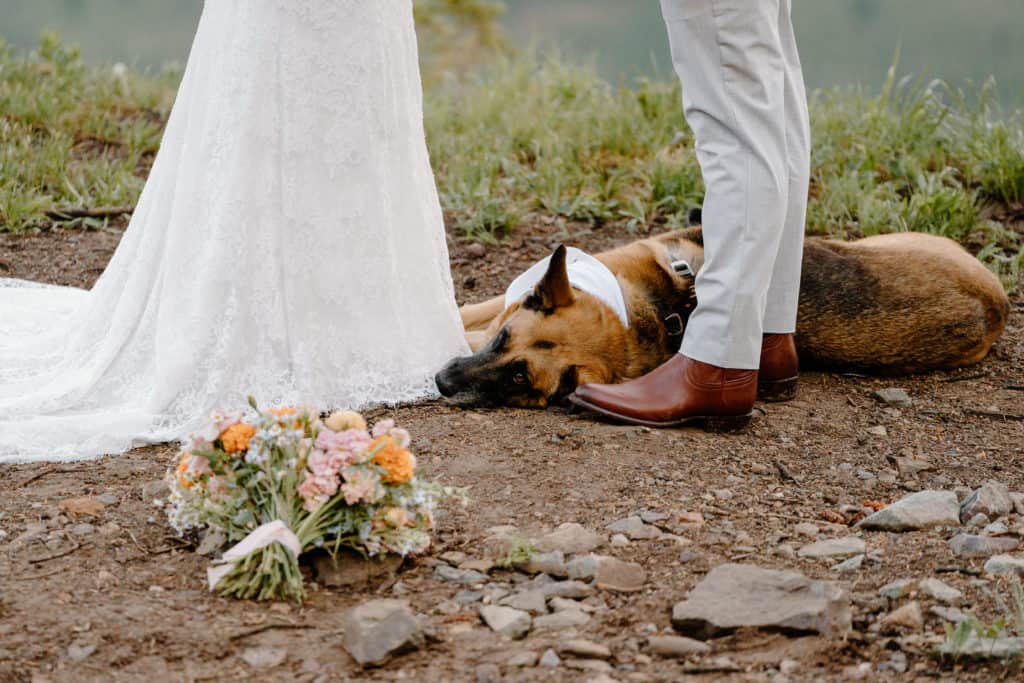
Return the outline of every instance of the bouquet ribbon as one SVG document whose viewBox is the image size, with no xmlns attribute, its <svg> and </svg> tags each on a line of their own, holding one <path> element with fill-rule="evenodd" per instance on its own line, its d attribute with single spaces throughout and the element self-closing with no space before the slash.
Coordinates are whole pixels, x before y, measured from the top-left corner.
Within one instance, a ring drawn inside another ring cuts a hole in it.
<svg viewBox="0 0 1024 683">
<path fill-rule="evenodd" d="M 251 553 L 266 547 L 276 542 L 281 544 L 293 553 L 297 559 L 301 553 L 301 545 L 297 537 L 282 520 L 276 520 L 264 524 L 255 529 L 240 542 L 225 552 L 221 558 L 207 569 L 209 589 L 213 591 L 222 578 L 230 572 L 238 561 Z"/>
</svg>

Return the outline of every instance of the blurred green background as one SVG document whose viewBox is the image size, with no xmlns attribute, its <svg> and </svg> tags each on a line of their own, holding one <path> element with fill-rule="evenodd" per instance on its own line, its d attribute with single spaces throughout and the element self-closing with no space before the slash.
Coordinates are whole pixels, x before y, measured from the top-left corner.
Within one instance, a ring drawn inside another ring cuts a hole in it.
<svg viewBox="0 0 1024 683">
<path fill-rule="evenodd" d="M 901 72 L 945 79 L 955 85 L 977 84 L 994 75 L 1004 105 L 1021 105 L 1024 96 L 1024 0 L 794 0 L 794 18 L 809 87 L 815 88 L 858 83 L 877 88 L 899 48 Z M 86 60 L 101 62 L 119 61 L 145 66 L 184 61 L 202 4 L 201 0 L 0 0 L 0 36 L 16 47 L 35 48 L 41 30 L 57 31 L 67 40 L 80 43 Z M 658 0 L 507 0 L 502 24 L 513 47 L 555 47 L 573 61 L 593 60 L 608 80 L 634 82 L 638 76 L 668 76 L 672 72 Z"/>
</svg>

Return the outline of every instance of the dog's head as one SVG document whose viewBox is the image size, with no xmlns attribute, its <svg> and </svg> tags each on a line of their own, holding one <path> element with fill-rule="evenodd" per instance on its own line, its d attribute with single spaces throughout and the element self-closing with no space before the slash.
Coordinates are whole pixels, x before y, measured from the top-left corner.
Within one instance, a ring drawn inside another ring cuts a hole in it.
<svg viewBox="0 0 1024 683">
<path fill-rule="evenodd" d="M 452 360 L 436 376 L 437 388 L 447 397 L 468 393 L 483 402 L 524 407 L 545 407 L 569 395 L 582 383 L 610 382 L 614 375 L 610 360 L 621 347 L 625 329 L 613 311 L 591 295 L 572 290 L 566 265 L 566 249 L 561 245 L 554 253 L 545 274 L 529 296 L 507 309 L 495 319 L 484 335 L 484 339 L 473 355 Z"/>
</svg>

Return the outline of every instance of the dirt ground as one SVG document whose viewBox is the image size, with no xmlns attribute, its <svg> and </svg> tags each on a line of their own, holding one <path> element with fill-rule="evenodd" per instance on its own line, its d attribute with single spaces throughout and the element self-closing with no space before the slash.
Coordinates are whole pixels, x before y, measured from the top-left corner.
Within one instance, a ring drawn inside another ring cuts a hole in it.
<svg viewBox="0 0 1024 683">
<path fill-rule="evenodd" d="M 794 525 L 815 522 L 825 538 L 852 533 L 839 521 L 868 501 L 887 502 L 923 488 L 970 489 L 992 478 L 1024 492 L 1024 298 L 1017 295 L 1008 330 L 984 363 L 961 371 L 895 379 L 804 373 L 797 401 L 763 406 L 752 429 L 740 435 L 710 435 L 694 429 L 660 431 L 601 423 L 563 410 L 468 409 L 438 402 L 387 411 L 410 430 L 426 476 L 470 488 L 471 504 L 442 514 L 435 551 L 406 563 L 398 575 L 357 591 L 314 590 L 303 606 L 229 601 L 205 592 L 206 560 L 176 539 L 158 511 L 144 500 L 143 487 L 160 479 L 176 449 L 158 446 L 88 462 L 0 467 L 0 594 L 0 681 L 193 681 L 478 680 L 480 664 L 496 663 L 507 681 L 592 680 L 596 673 L 572 668 L 508 667 L 509 656 L 527 651 L 539 654 L 565 636 L 537 634 L 520 641 L 505 641 L 480 622 L 475 606 L 461 607 L 451 600 L 463 587 L 435 579 L 432 566 L 446 550 L 479 557 L 485 528 L 508 523 L 536 533 L 573 521 L 598 530 L 641 509 L 665 513 L 669 527 L 685 512 L 702 512 L 704 526 L 679 532 L 685 541 L 639 541 L 602 551 L 642 564 L 649 574 L 644 591 L 630 594 L 599 592 L 595 615 L 578 635 L 611 648 L 614 680 L 845 680 L 844 669 L 865 661 L 880 665 L 902 649 L 909 663 L 906 673 L 871 673 L 865 680 L 1020 680 L 1021 670 L 1000 664 L 949 666 L 928 656 L 923 639 L 892 638 L 870 630 L 871 623 L 891 609 L 876 591 L 896 578 L 936 576 L 964 592 L 968 606 L 985 621 L 998 617 L 998 600 L 1009 596 L 1008 582 L 978 574 L 983 561 L 953 557 L 946 542 L 956 529 L 896 534 L 857 531 L 881 560 L 840 576 L 822 561 L 777 554 L 780 544 L 802 545 Z M 671 633 L 670 610 L 713 566 L 729 560 L 800 571 L 811 577 L 841 582 L 854 596 L 854 633 L 845 641 L 745 632 L 712 641 L 713 654 L 684 661 L 645 655 L 644 640 L 653 633 Z M 460 303 L 500 292 L 511 277 L 563 240 L 594 251 L 632 238 L 619 228 L 595 230 L 541 219 L 500 246 L 483 248 L 452 242 L 452 260 Z M 120 237 L 112 232 L 56 232 L 22 237 L 0 236 L 0 275 L 87 287 L 98 276 Z M 425 618 L 434 636 L 425 648 L 364 672 L 342 649 L 338 633 L 343 610 L 372 598 L 401 593 Z M 107 506 L 96 519 L 69 519 L 57 508 L 61 500 L 82 495 L 101 497 Z M 899 474 L 889 458 L 903 455 L 926 457 L 936 468 L 910 479 Z M 881 405 L 871 394 L 882 387 L 903 387 L 914 401 L 908 409 Z M 242 655 L 254 648 L 281 648 L 288 656 L 264 668 L 244 662 Z M 934 602 L 924 597 L 925 635 L 943 633 L 942 621 L 926 611 Z M 510 570 L 494 570 L 491 581 L 516 583 L 524 577 Z M 95 530 L 82 536 L 74 529 L 85 521 Z M 782 659 L 797 661 L 779 674 Z M 734 666 L 714 664 L 724 654 Z"/>
</svg>

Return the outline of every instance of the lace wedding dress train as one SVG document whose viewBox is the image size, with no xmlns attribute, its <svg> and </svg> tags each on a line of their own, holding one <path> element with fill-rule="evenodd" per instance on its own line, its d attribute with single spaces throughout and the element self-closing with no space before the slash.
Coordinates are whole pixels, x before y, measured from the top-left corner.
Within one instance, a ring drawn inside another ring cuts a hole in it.
<svg viewBox="0 0 1024 683">
<path fill-rule="evenodd" d="M 354 408 L 413 400 L 434 395 L 433 373 L 448 359 L 465 351 L 451 280 L 442 218 L 424 139 L 421 90 L 411 0 L 207 0 L 160 151 L 131 222 L 108 267 L 91 291 L 0 280 L 0 462 L 80 459 L 124 451 L 138 444 L 178 440 L 214 408 L 243 408 L 250 393 L 264 406 L 292 403 Z"/>
</svg>

